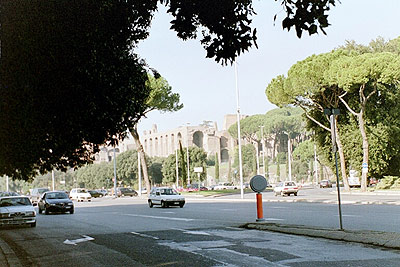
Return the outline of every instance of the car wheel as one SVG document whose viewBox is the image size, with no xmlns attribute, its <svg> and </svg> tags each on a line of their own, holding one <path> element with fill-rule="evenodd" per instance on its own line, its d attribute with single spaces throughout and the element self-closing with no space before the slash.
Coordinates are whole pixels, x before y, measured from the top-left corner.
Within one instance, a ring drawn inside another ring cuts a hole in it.
<svg viewBox="0 0 400 267">
<path fill-rule="evenodd" d="M 184 207 L 184 203 L 180 203 L 179 207 L 180 205 L 180 208 L 182 208 Z"/>
<path fill-rule="evenodd" d="M 88 200 L 88 202 L 91 202 L 91 200 Z"/>
<path fill-rule="evenodd" d="M 281 196 L 285 196 L 284 192 L 282 191 L 280 192 Z"/>
<path fill-rule="evenodd" d="M 38 211 L 39 212 L 37 213 L 42 214 L 42 210 L 39 206 Z"/>
<path fill-rule="evenodd" d="M 297 196 L 297 192 L 296 193 L 295 191 L 294 196 Z"/>
<path fill-rule="evenodd" d="M 36 220 L 35 222 L 30 224 L 31 227 L 36 227 Z"/>
<path fill-rule="evenodd" d="M 45 214 L 48 215 L 49 215 L 49 211 L 46 207 L 45 209 Z"/>
<path fill-rule="evenodd" d="M 74 214 L 74 209 L 71 209 L 70 212 L 70 214 Z"/>
<path fill-rule="evenodd" d="M 166 208 L 166 203 L 163 201 L 161 201 L 161 206 L 162 208 Z"/>
<path fill-rule="evenodd" d="M 148 203 L 150 208 L 154 207 L 153 206 L 153 204 L 151 200 L 149 200 Z"/>
</svg>

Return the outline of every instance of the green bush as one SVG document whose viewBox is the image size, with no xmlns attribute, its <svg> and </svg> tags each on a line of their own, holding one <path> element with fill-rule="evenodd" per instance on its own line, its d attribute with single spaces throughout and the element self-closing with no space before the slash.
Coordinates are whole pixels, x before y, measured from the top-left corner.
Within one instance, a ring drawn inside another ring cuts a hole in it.
<svg viewBox="0 0 400 267">
<path fill-rule="evenodd" d="M 399 178 L 395 180 L 393 184 L 390 188 L 391 189 L 393 189 L 400 190 L 400 178 Z"/>
<path fill-rule="evenodd" d="M 384 189 L 390 189 L 395 184 L 399 186 L 400 189 L 399 179 L 400 181 L 399 177 L 395 176 L 384 176 L 379 182 L 376 187 L 377 190 Z"/>
</svg>

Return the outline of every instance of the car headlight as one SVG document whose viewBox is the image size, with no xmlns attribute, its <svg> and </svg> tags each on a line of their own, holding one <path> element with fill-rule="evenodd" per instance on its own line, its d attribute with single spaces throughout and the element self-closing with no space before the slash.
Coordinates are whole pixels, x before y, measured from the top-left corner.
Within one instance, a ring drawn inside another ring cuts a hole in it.
<svg viewBox="0 0 400 267">
<path fill-rule="evenodd" d="M 72 201 L 71 203 L 67 203 L 67 205 L 72 206 L 73 205 Z"/>
<path fill-rule="evenodd" d="M 35 212 L 33 211 L 28 211 L 30 212 L 26 212 L 26 216 L 35 216 Z"/>
<path fill-rule="evenodd" d="M 1 213 L 0 216 L 2 218 L 4 218 L 9 217 L 9 213 Z"/>
</svg>

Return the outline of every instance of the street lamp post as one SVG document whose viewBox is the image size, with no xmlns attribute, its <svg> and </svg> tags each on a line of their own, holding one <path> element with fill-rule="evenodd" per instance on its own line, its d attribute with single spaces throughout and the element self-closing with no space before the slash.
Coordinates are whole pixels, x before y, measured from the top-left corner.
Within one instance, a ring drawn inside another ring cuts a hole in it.
<svg viewBox="0 0 400 267">
<path fill-rule="evenodd" d="M 288 166 L 289 164 L 288 169 L 289 182 L 290 181 L 292 181 L 291 168 L 291 149 L 290 134 L 287 132 L 283 132 L 288 135 Z"/>
<path fill-rule="evenodd" d="M 190 184 L 190 169 L 189 154 L 189 138 L 188 134 L 189 130 L 187 125 L 187 134 L 186 132 L 187 140 L 187 148 L 186 146 L 187 154 L 187 183 Z M 188 126 L 191 123 L 187 123 Z"/>
<path fill-rule="evenodd" d="M 116 199 L 117 197 L 117 181 L 116 166 L 116 156 L 115 147 L 114 145 L 113 154 L 114 170 L 114 195 Z"/>
<path fill-rule="evenodd" d="M 139 193 L 138 193 L 140 197 L 142 194 L 142 183 L 141 179 L 142 181 L 141 176 L 141 164 L 140 153 L 138 152 L 137 156 L 138 154 L 138 187 Z"/>
<path fill-rule="evenodd" d="M 234 63 L 235 69 L 235 83 L 237 99 L 237 115 L 238 135 L 238 143 L 239 163 L 239 169 L 240 181 L 240 185 L 241 199 L 245 198 L 244 197 L 243 186 L 243 175 L 242 162 L 241 143 L 240 124 L 240 115 L 239 96 L 238 82 L 237 75 L 237 64 L 236 59 Z"/>
<path fill-rule="evenodd" d="M 179 186 L 179 171 L 178 156 L 178 147 L 177 147 L 175 152 L 176 164 L 176 188 L 180 187 Z"/>
<path fill-rule="evenodd" d="M 328 116 L 330 116 L 331 132 L 332 146 L 332 151 L 334 155 L 335 160 L 336 172 L 336 180 L 338 199 L 339 220 L 340 227 L 340 230 L 343 230 L 342 220 L 341 201 L 340 192 L 339 175 L 338 164 L 337 155 L 336 134 L 336 123 L 335 116 L 339 115 L 341 110 L 333 108 L 331 109 L 324 109 L 324 114 Z"/>
</svg>

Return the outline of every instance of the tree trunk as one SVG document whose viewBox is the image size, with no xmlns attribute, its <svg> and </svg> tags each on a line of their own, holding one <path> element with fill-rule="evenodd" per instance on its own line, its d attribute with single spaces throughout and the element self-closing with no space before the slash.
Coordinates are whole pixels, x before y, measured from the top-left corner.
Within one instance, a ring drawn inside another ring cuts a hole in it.
<svg viewBox="0 0 400 267">
<path fill-rule="evenodd" d="M 369 153 L 369 147 L 368 140 L 365 129 L 365 122 L 363 116 L 364 112 L 364 108 L 362 108 L 362 109 L 358 116 L 359 122 L 359 128 L 361 133 L 362 139 L 363 159 L 363 163 L 366 163 L 368 167 Z M 361 192 L 365 192 L 367 188 L 367 172 L 362 171 L 361 186 Z"/>
<path fill-rule="evenodd" d="M 337 116 L 336 119 L 336 124 L 335 122 L 336 130 L 336 140 L 339 154 L 341 171 L 342 175 L 343 182 L 344 184 L 344 188 L 346 191 L 350 191 L 350 188 L 347 175 L 346 172 L 345 158 L 342 144 L 341 145 L 340 135 L 338 131 L 337 124 Z"/>
<path fill-rule="evenodd" d="M 140 156 L 142 169 L 143 173 L 143 177 L 146 185 L 146 192 L 148 196 L 150 196 L 149 195 L 151 188 L 150 180 L 149 180 L 147 164 L 145 157 L 145 153 L 142 145 L 140 141 L 139 135 L 137 131 L 137 126 L 135 126 L 130 132 L 133 137 L 135 141 L 136 146 Z"/>
</svg>

